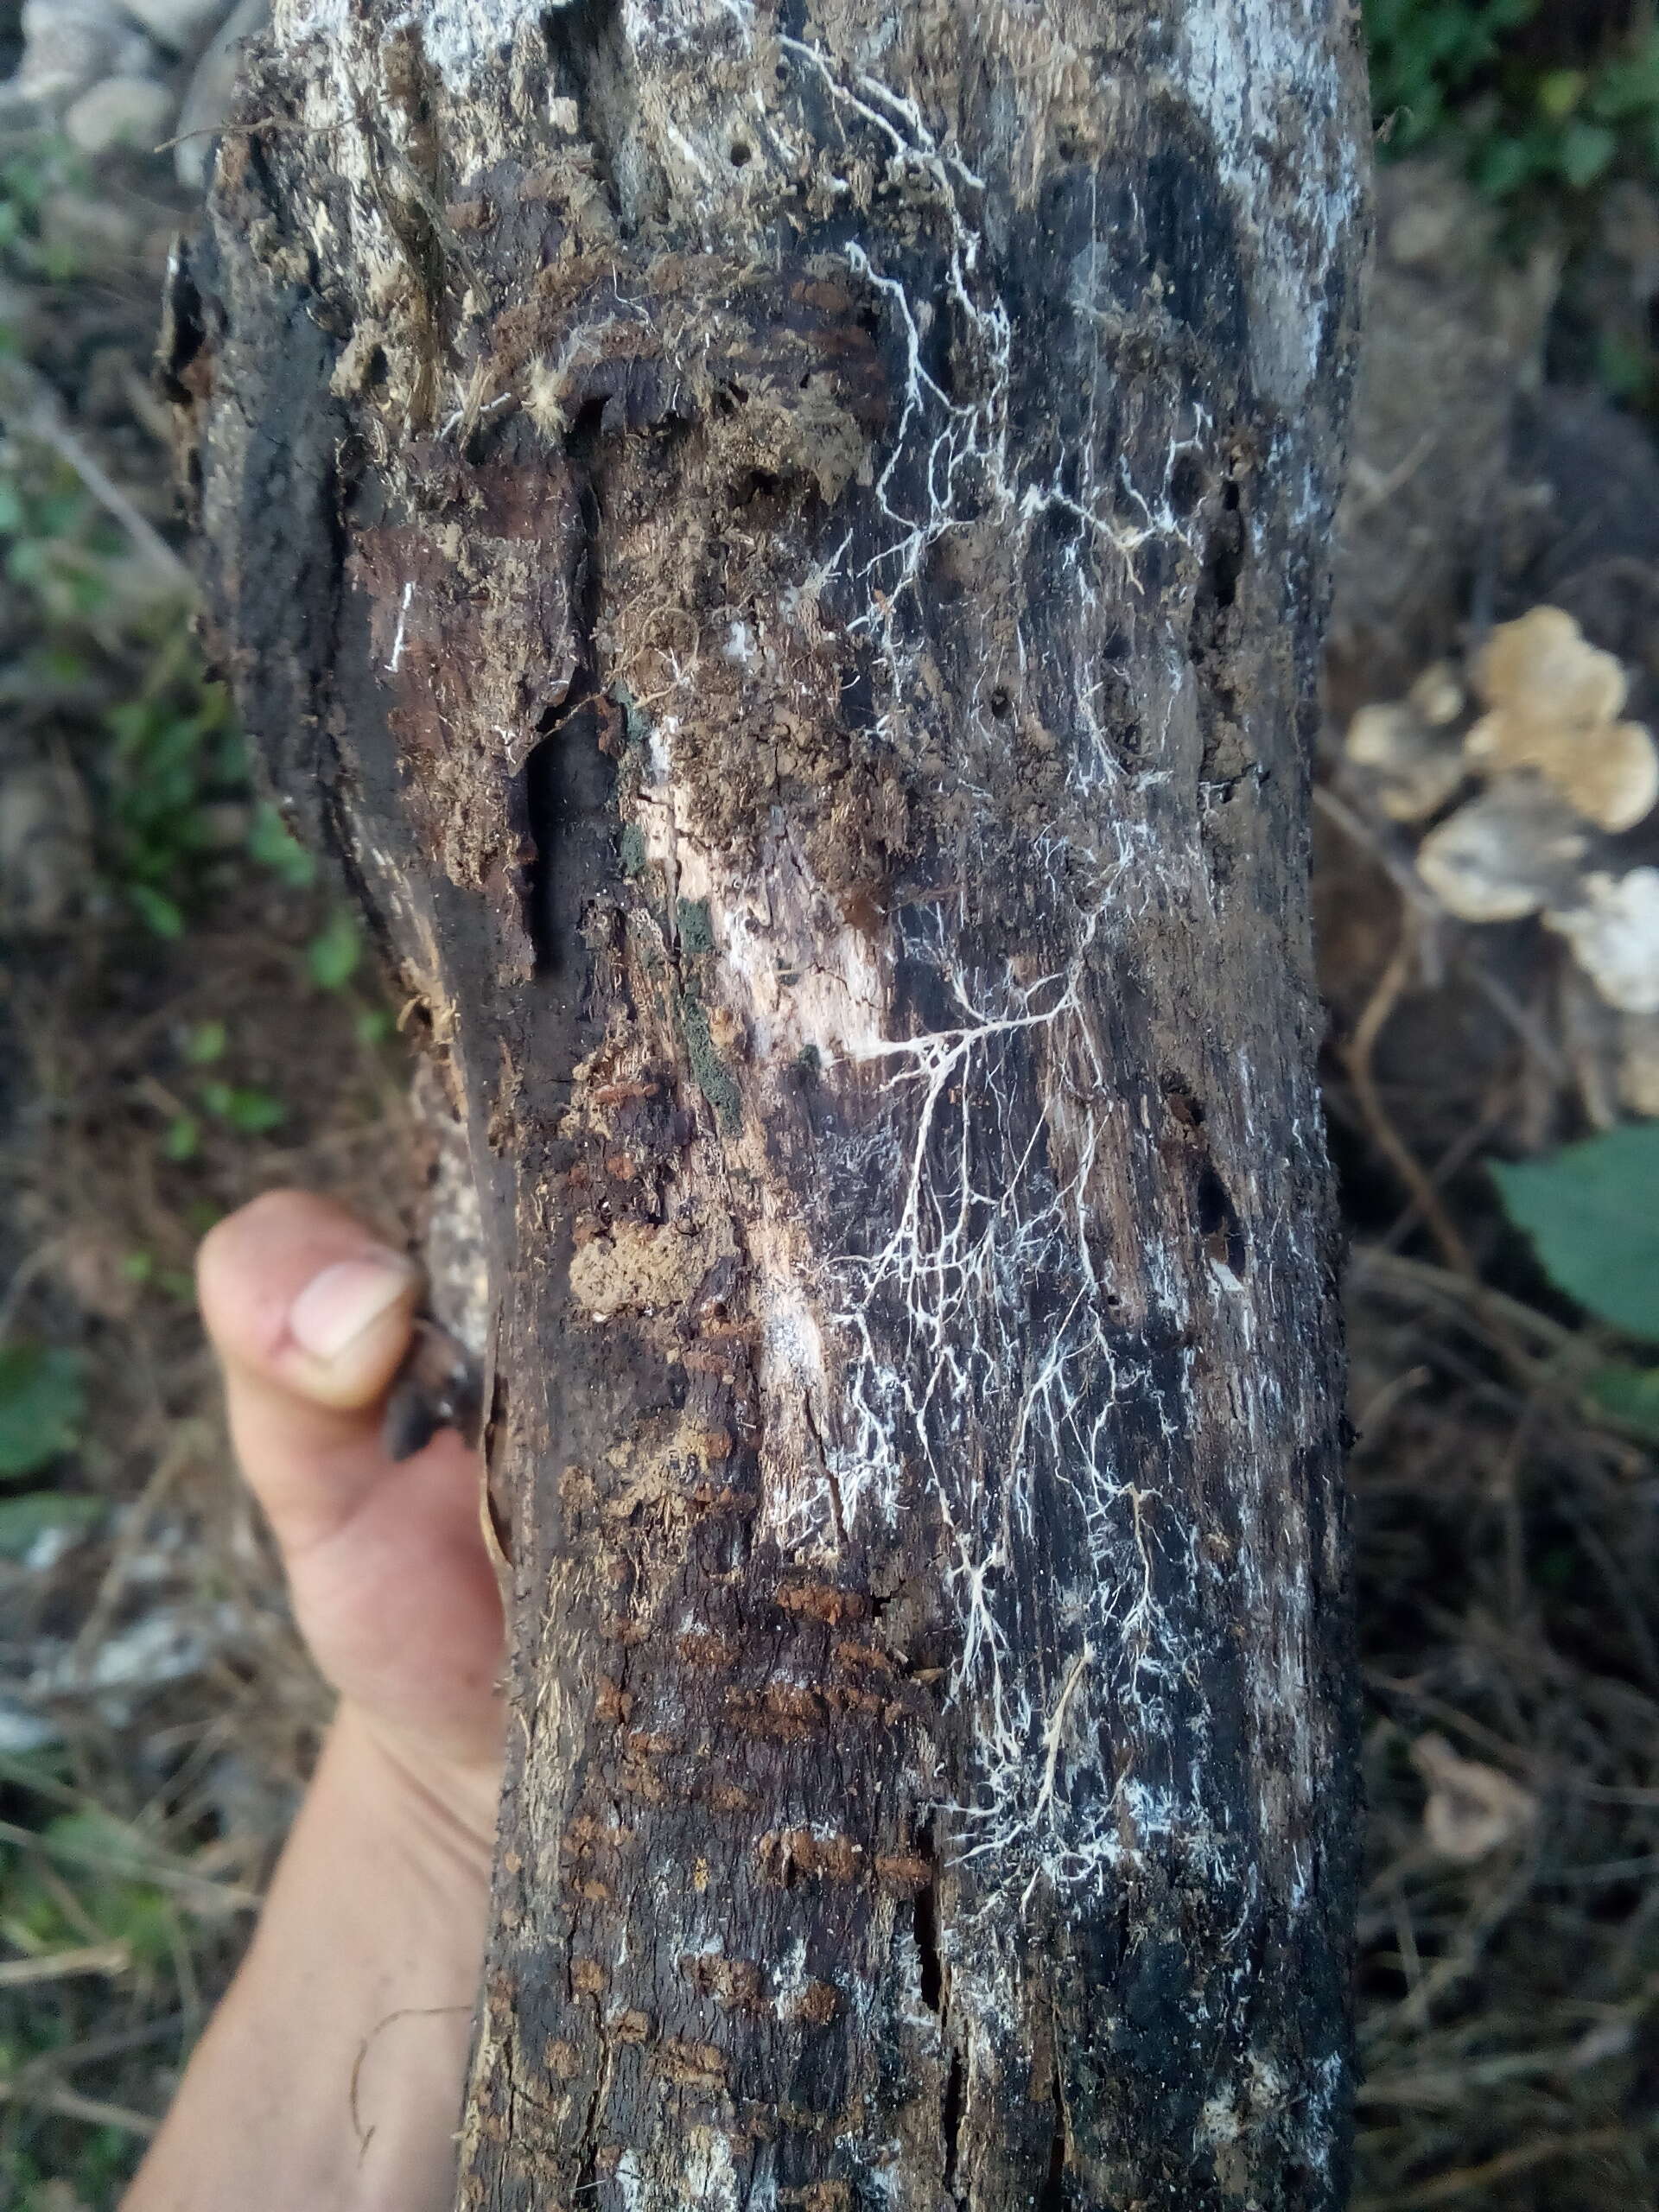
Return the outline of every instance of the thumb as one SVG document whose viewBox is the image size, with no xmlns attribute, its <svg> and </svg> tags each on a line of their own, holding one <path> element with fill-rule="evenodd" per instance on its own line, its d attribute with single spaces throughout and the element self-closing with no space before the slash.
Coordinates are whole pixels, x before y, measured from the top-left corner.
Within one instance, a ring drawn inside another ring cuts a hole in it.
<svg viewBox="0 0 1659 2212">
<path fill-rule="evenodd" d="M 205 1239 L 197 1261 L 199 1296 L 206 1328 L 224 1370 L 232 1440 L 245 1474 L 289 1560 L 336 1533 L 390 1471 L 378 1437 L 379 1404 L 406 1351 L 421 1288 L 420 1273 L 405 1256 L 379 1243 L 345 1210 L 308 1193 L 268 1192 L 215 1227 Z"/>
</svg>

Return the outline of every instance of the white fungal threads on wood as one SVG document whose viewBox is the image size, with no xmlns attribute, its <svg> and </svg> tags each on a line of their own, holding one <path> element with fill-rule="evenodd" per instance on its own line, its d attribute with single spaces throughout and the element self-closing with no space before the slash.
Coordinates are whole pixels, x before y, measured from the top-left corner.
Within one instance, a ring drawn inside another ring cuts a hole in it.
<svg viewBox="0 0 1659 2212">
<path fill-rule="evenodd" d="M 1236 2161 L 1223 2196 L 1281 2203 L 1257 2174 L 1327 2157 L 1341 2067 L 1282 1990 L 1332 1916 L 1331 1822 L 1315 1790 L 1341 1731 L 1330 1687 L 1337 1516 L 1315 1537 L 1332 1458 L 1311 1033 L 1294 973 L 1295 691 L 1312 659 L 1303 533 L 1330 493 L 1312 365 L 1344 340 L 1348 167 L 1321 149 L 1303 181 L 1258 156 L 1297 97 L 1341 108 L 1312 0 L 1192 0 L 1163 23 L 1085 0 L 821 0 L 791 14 L 739 0 L 619 0 L 594 7 L 277 0 L 296 143 L 328 144 L 325 193 L 298 167 L 287 222 L 317 256 L 303 279 L 345 327 L 329 390 L 370 460 L 345 530 L 391 736 L 347 732 L 391 787 L 436 793 L 401 866 L 436 892 L 461 1071 L 495 1236 L 506 1467 L 532 1680 L 481 2092 L 519 2196 L 481 2181 L 471 2202 L 845 2205 L 850 2172 L 919 2202 L 1147 2202 L 1184 2157 Z M 766 1942 L 764 2007 L 713 2014 L 681 1985 L 720 1929 Z M 1150 2120 L 1157 2068 L 1195 2070 L 1192 2113 Z M 614 1993 L 664 2020 L 614 2046 Z M 545 2009 L 559 2055 L 543 2061 L 519 2031 Z M 791 2040 L 810 2000 L 826 2058 Z"/>
<path fill-rule="evenodd" d="M 1153 1790 L 1131 1770 L 1079 1815 L 1058 1780 L 1068 1741 L 1084 1766 L 1097 1758 L 1103 1714 L 1154 1742 L 1170 1726 L 1161 1692 L 1201 1659 L 1159 1592 L 1202 1580 L 1199 1539 L 1154 1481 L 1122 1465 L 1122 1420 L 1133 1408 L 1176 1439 L 1206 1416 L 1192 1380 L 1192 1352 L 1156 1357 L 1108 1318 L 1118 1287 L 1100 1281 L 1087 1236 L 1093 1177 L 1124 1113 L 1080 978 L 1090 957 L 1109 957 L 1116 923 L 1193 897 L 1202 874 L 1182 794 L 1157 804 L 1173 747 L 1192 745 L 1191 674 L 1173 635 L 1165 697 L 1143 702 L 1165 734 L 1130 810 L 1096 804 L 1128 774 L 1105 734 L 1101 667 L 1077 666 L 1066 803 L 1033 862 L 1078 898 L 1077 966 L 1039 982 L 958 970 L 945 933 L 913 924 L 902 950 L 959 1010 L 959 1026 L 911 1038 L 889 1034 L 891 987 L 862 932 L 841 924 L 784 827 L 736 872 L 697 836 L 676 769 L 677 726 L 698 712 L 698 655 L 649 709 L 657 759 L 635 817 L 673 898 L 708 901 L 718 959 L 715 994 L 740 1025 L 752 1065 L 779 1076 L 804 1051 L 866 1071 L 883 1103 L 860 1147 L 865 1187 L 887 1186 L 892 1215 L 867 1254 L 823 1257 L 752 1224 L 749 1240 L 765 1337 L 766 1525 L 789 1544 L 835 1547 L 866 1512 L 892 1521 L 919 1476 L 939 1512 L 962 1630 L 951 1697 L 976 1715 L 980 1781 L 956 1809 L 956 1850 L 998 1868 L 998 1886 L 1027 1896 L 1039 1874 L 1062 1886 L 1102 1879 L 1150 1839 L 1205 1834 L 1201 1758 Z M 985 184 L 915 105 L 868 74 L 847 73 L 808 39 L 774 38 L 779 58 L 943 232 L 946 257 L 940 297 L 918 301 L 856 241 L 843 258 L 899 342 L 902 376 L 873 483 L 887 538 L 847 570 L 849 541 L 798 585 L 807 620 L 830 600 L 875 654 L 877 732 L 911 715 L 920 669 L 901 617 L 937 547 L 969 529 L 1000 534 L 1010 583 L 1035 532 L 1058 514 L 1077 526 L 1060 572 L 1077 604 L 1060 633 L 1085 641 L 1109 620 L 1115 597 L 1144 598 L 1140 556 L 1164 545 L 1195 571 L 1203 520 L 1175 512 L 1177 470 L 1215 459 L 1216 425 L 1195 400 L 1154 483 L 1140 485 L 1123 454 L 1104 473 L 1092 442 L 1035 467 L 1010 453 L 1007 410 L 1014 377 L 1031 373 L 1005 302 L 988 283 L 980 214 Z M 1288 28 L 1260 46 L 1259 11 L 1222 0 L 1183 16 L 1176 75 L 1230 153 L 1294 83 L 1300 47 Z M 653 99 L 652 62 L 691 32 L 746 45 L 756 34 L 753 10 L 728 5 L 636 8 L 623 19 L 639 73 L 638 117 L 669 174 L 715 204 L 732 189 L 724 105 L 712 92 L 707 143 L 695 142 Z M 1065 1656 L 1039 1657 L 1017 1607 L 1020 1557 L 1046 1516 L 1071 1519 L 1081 1542 L 1074 1604 L 1083 1640 L 1106 1657 L 1064 1694 Z M 457 1 L 416 10 L 427 63 L 457 88 L 500 61 L 524 15 Z M 1217 1325 L 1211 1306 L 1234 1304 L 1246 1332 L 1254 1317 L 1224 1260 L 1212 1259 L 1200 1313 L 1185 1250 L 1140 1253 L 1157 1335 L 1172 1343 Z M 1118 321 L 1116 213 L 1097 206 L 1092 246 L 1073 264 L 1073 310 L 1103 327 Z M 346 10 L 314 0 L 289 24 L 340 40 L 340 68 L 353 35 Z M 1050 1339 L 1028 1373 L 1029 1296 L 1039 1283 L 1056 1308 Z M 931 324 L 953 316 L 952 391 L 927 366 Z M 1287 315 L 1313 346 L 1309 301 L 1266 315 L 1262 342 L 1281 347 Z M 1250 162 L 1228 170 L 1228 183 L 1253 221 L 1265 186 Z M 1243 1440 L 1273 1427 L 1247 1375 L 1238 1387 Z M 368 174 L 353 213 L 396 249 Z M 1070 1174 L 1056 1176 L 1046 1122 L 1063 1128 Z M 785 156 L 793 152 L 785 111 L 761 118 Z M 984 1435 L 1000 1438 L 1001 1462 L 979 1465 Z M 728 652 L 766 650 L 748 626 Z M 1011 1074 L 1016 1039 L 1035 1072 Z"/>
<path fill-rule="evenodd" d="M 1154 1480 L 1124 1465 L 1122 1422 L 1132 1409 L 1175 1443 L 1209 1417 L 1193 1378 L 1193 1333 L 1225 1342 L 1233 1325 L 1213 1306 L 1233 1306 L 1248 1344 L 1255 1315 L 1226 1260 L 1211 1257 L 1198 1312 L 1185 1251 L 1150 1247 L 1136 1256 L 1153 1297 L 1152 1325 L 1139 1335 L 1109 1320 L 1121 1287 L 1100 1279 L 1088 1236 L 1092 1179 L 1122 1109 L 1081 982 L 1090 955 L 1110 955 L 1115 919 L 1191 895 L 1189 833 L 1160 836 L 1148 819 L 1090 819 L 1077 802 L 1123 779 L 1081 683 L 1079 718 L 1091 739 L 1073 752 L 1069 808 L 1033 865 L 1084 890 L 1075 967 L 1033 983 L 959 970 L 947 931 L 912 924 L 900 949 L 906 962 L 933 971 L 958 1026 L 895 1039 L 883 1031 L 887 988 L 855 931 L 830 932 L 805 868 L 791 925 L 776 911 L 753 931 L 743 884 L 673 830 L 673 712 L 656 708 L 664 756 L 647 845 L 683 894 L 709 899 L 725 998 L 746 1019 L 753 1059 L 780 1068 L 802 1046 L 870 1071 L 883 1103 L 847 1165 L 850 1180 L 891 1191 L 891 1214 L 865 1253 L 819 1259 L 805 1287 L 782 1263 L 760 1304 L 791 1319 L 762 1374 L 768 1433 L 796 1436 L 806 1405 L 823 1455 L 770 1454 L 767 1525 L 790 1543 L 834 1549 L 870 1513 L 893 1524 L 924 1481 L 939 1519 L 962 1630 L 950 1701 L 971 1715 L 977 1783 L 950 1812 L 952 1853 L 978 1863 L 988 1897 L 1101 1882 L 1154 1842 L 1241 1859 L 1209 1831 L 1202 1744 L 1156 1789 L 1131 1765 L 1114 1789 L 1059 1788 L 1063 1758 L 1096 1767 L 1103 1720 L 1154 1744 L 1174 1732 L 1164 1692 L 1206 1658 L 1160 1593 L 1202 1586 L 1201 1534 Z M 1179 462 L 1211 454 L 1214 428 L 1201 405 L 1166 454 L 1155 498 L 1138 490 L 1122 460 L 1109 491 L 1097 481 L 1093 448 L 1055 459 L 1046 480 L 1018 481 L 1006 429 L 1015 340 L 1002 302 L 980 298 L 980 234 L 964 204 L 984 188 L 908 103 L 865 77 L 847 84 L 810 44 L 785 39 L 780 47 L 944 225 L 959 348 L 951 396 L 925 365 L 923 320 L 934 315 L 855 245 L 846 257 L 900 338 L 905 378 L 874 486 L 890 542 L 844 575 L 845 545 L 803 588 L 852 594 L 849 630 L 876 645 L 881 715 L 906 716 L 918 667 L 898 618 L 934 546 L 988 515 L 1016 549 L 1052 508 L 1063 510 L 1113 555 L 1118 590 L 1140 591 L 1136 555 L 1159 540 L 1196 559 L 1198 521 L 1175 514 L 1171 493 Z M 1086 1649 L 1107 1654 L 1084 1690 L 1018 1605 L 1045 1529 L 1062 1522 L 1078 1539 L 1072 1605 Z M 1248 1374 L 1237 1391 L 1241 1457 L 1269 1459 L 1280 1410 L 1258 1403 Z M 1079 603 L 1068 634 L 1087 638 L 1106 613 L 1097 573 L 1074 555 L 1064 573 Z M 1287 1640 L 1262 1670 L 1270 1707 L 1293 1692 L 1299 1660 L 1294 1620 Z M 1029 1304 L 1039 1285 L 1056 1314 L 1033 1363 Z M 1105 313 L 1090 296 L 1110 245 L 1101 238 L 1077 278 L 1087 312 Z M 1164 728 L 1181 715 L 1190 676 L 1173 658 Z M 1072 1173 L 1057 1179 L 1045 1123 L 1063 1124 Z M 1311 1745 L 1283 1777 L 1299 1796 L 1311 1787 Z M 766 972 L 802 966 L 811 982 L 780 993 Z M 1165 1357 L 1147 1352 L 1147 1336 L 1189 1348 Z M 1239 1547 L 1241 1573 L 1255 1571 L 1248 1525 Z M 683 671 L 687 711 L 695 709 L 696 667 Z M 1022 1076 L 1009 1054 L 1018 1039 L 1033 1067 Z M 779 880 L 775 848 L 761 874 Z"/>
</svg>

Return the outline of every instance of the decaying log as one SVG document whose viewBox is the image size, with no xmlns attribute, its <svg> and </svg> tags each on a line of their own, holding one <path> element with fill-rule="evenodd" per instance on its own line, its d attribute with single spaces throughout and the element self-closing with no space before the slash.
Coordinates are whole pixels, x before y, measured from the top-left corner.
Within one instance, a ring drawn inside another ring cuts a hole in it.
<svg viewBox="0 0 1659 2212">
<path fill-rule="evenodd" d="M 1305 842 L 1323 582 L 1350 378 L 1365 194 L 1363 89 L 1347 0 L 281 0 L 219 149 L 208 224 L 175 269 L 163 356 L 204 527 L 212 635 L 277 791 L 345 864 L 465 1129 L 482 1222 L 490 1512 L 510 1573 L 515 1713 L 461 2202 L 499 2212 L 678 2212 L 678 2208 L 1333 2206 L 1343 2194 L 1353 1778 L 1330 1196 L 1314 1080 Z"/>
</svg>

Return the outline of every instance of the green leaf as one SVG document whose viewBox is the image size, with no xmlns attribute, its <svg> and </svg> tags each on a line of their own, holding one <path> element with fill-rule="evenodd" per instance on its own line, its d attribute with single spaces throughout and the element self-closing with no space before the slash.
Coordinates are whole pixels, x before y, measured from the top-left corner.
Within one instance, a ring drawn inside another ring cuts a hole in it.
<svg viewBox="0 0 1659 2212">
<path fill-rule="evenodd" d="M 291 889 L 308 889 L 315 880 L 316 866 L 313 856 L 291 836 L 275 806 L 262 801 L 256 809 L 248 842 L 251 857 L 278 875 Z"/>
<path fill-rule="evenodd" d="M 1478 189 L 1493 199 L 1506 198 L 1525 182 L 1534 166 L 1533 147 L 1528 140 L 1495 133 L 1481 149 L 1473 165 L 1473 180 Z"/>
<path fill-rule="evenodd" d="M 268 1091 L 249 1088 L 231 1089 L 217 1109 L 229 1126 L 242 1135 L 258 1135 L 270 1133 L 286 1119 L 287 1109 L 283 1102 Z"/>
<path fill-rule="evenodd" d="M 124 1878 L 141 1875 L 152 1865 L 152 1848 L 138 1830 L 100 1808 L 94 1807 L 55 1815 L 41 1830 L 42 1841 L 56 1854 L 111 1876 Z"/>
<path fill-rule="evenodd" d="M 105 1511 L 105 1502 L 90 1496 L 49 1491 L 32 1491 L 0 1498 L 0 1558 L 23 1558 L 41 1536 L 52 1532 L 78 1533 L 95 1522 Z"/>
<path fill-rule="evenodd" d="M 389 1040 L 394 1031 L 393 1017 L 390 1009 L 385 1007 L 371 1007 L 358 1014 L 354 1027 L 356 1037 L 359 1044 L 366 1047 L 378 1046 Z"/>
<path fill-rule="evenodd" d="M 321 988 L 331 992 L 340 991 L 349 981 L 358 966 L 362 944 L 354 918 L 342 909 L 333 916 L 324 929 L 310 940 L 306 957 L 312 979 Z"/>
<path fill-rule="evenodd" d="M 1593 1315 L 1633 1338 L 1659 1343 L 1659 1122 L 1627 1125 L 1572 1146 L 1535 1163 L 1494 1164 L 1492 1171 L 1510 1219 L 1531 1238 L 1552 1281 Z"/>
<path fill-rule="evenodd" d="M 228 1040 L 227 1025 L 221 1020 L 208 1020 L 193 1026 L 188 1035 L 185 1046 L 185 1057 L 189 1065 L 210 1065 L 223 1057 Z"/>
<path fill-rule="evenodd" d="M 84 1362 L 79 1353 L 64 1347 L 19 1343 L 0 1348 L 0 1479 L 32 1476 L 74 1447 L 85 1408 Z"/>
<path fill-rule="evenodd" d="M 1594 1371 L 1587 1380 L 1586 1392 L 1593 1402 L 1618 1422 L 1651 1442 L 1659 1442 L 1659 1368 L 1643 1370 L 1620 1363 L 1609 1364 Z"/>
<path fill-rule="evenodd" d="M 156 934 L 166 939 L 175 940 L 183 934 L 185 918 L 175 902 L 148 884 L 131 882 L 127 887 L 128 896 L 141 918 Z"/>
<path fill-rule="evenodd" d="M 1573 69 L 1560 69 L 1547 73 L 1539 79 L 1536 89 L 1537 104 L 1541 112 L 1554 121 L 1563 121 L 1577 109 L 1588 86 L 1589 80 L 1586 71 Z"/>
<path fill-rule="evenodd" d="M 1558 156 L 1560 172 L 1575 188 L 1583 189 L 1599 178 L 1610 166 L 1618 150 L 1617 135 L 1607 126 L 1580 120 L 1573 122 L 1562 134 Z"/>
<path fill-rule="evenodd" d="M 1603 331 L 1599 337 L 1596 347 L 1596 372 L 1599 381 L 1617 398 L 1639 403 L 1655 378 L 1656 357 L 1649 348 L 1614 331 Z"/>
<path fill-rule="evenodd" d="M 1597 73 L 1589 105 L 1604 121 L 1632 120 L 1659 105 L 1659 30 L 1635 48 L 1625 60 L 1606 63 Z"/>
<path fill-rule="evenodd" d="M 163 1139 L 162 1149 L 165 1158 L 176 1164 L 185 1164 L 195 1156 L 200 1146 L 200 1126 L 194 1116 L 185 1112 L 176 1116 L 169 1124 Z"/>
<path fill-rule="evenodd" d="M 8 551 L 5 564 L 6 573 L 14 582 L 25 585 L 41 582 L 46 576 L 50 562 L 51 548 L 46 541 L 36 538 L 15 539 Z"/>
</svg>

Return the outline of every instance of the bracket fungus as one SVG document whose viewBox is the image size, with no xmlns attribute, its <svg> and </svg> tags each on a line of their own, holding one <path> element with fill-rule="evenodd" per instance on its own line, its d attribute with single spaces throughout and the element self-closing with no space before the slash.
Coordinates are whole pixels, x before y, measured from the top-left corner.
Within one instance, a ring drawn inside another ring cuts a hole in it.
<svg viewBox="0 0 1659 2212">
<path fill-rule="evenodd" d="M 1539 776 L 1582 817 L 1611 834 L 1628 830 L 1643 818 L 1659 798 L 1659 752 L 1644 725 L 1620 720 L 1628 693 L 1624 672 L 1615 658 L 1588 643 L 1573 617 L 1560 608 L 1540 605 L 1518 620 L 1497 626 L 1477 659 L 1473 682 L 1488 710 L 1468 731 L 1464 750 L 1470 766 L 1486 778 L 1527 772 Z"/>
<path fill-rule="evenodd" d="M 1659 868 L 1639 866 L 1620 877 L 1599 871 L 1585 876 L 1573 905 L 1553 906 L 1545 915 L 1546 925 L 1568 940 L 1575 959 L 1607 1004 L 1626 1014 L 1659 1014 Z"/>
<path fill-rule="evenodd" d="M 1408 823 L 1428 819 L 1452 796 L 1467 774 L 1459 740 L 1452 728 L 1465 707 L 1464 690 L 1449 664 L 1440 661 L 1420 675 L 1403 701 L 1365 706 L 1352 717 L 1344 747 L 1347 758 L 1360 771 L 1383 814 L 1392 820 Z"/>
<path fill-rule="evenodd" d="M 1471 1864 L 1521 1839 L 1536 1821 L 1539 1808 L 1536 1796 L 1494 1767 L 1459 1756 L 1441 1735 L 1427 1734 L 1411 1745 L 1410 1758 L 1429 1787 L 1423 1817 L 1425 1839 L 1436 1855 L 1453 1863 Z"/>
<path fill-rule="evenodd" d="M 1590 836 L 1565 804 L 1530 779 L 1511 779 L 1471 800 L 1426 835 L 1416 856 L 1417 874 L 1447 912 L 1461 919 L 1482 924 L 1520 919 L 1577 898 Z"/>
<path fill-rule="evenodd" d="M 1624 1017 L 1620 1096 L 1635 1112 L 1659 1113 L 1659 1043 L 1652 1031 L 1659 1009 L 1659 868 L 1618 868 L 1609 840 L 1641 823 L 1659 802 L 1659 748 L 1644 724 L 1624 718 L 1628 683 L 1618 659 L 1589 642 L 1571 613 L 1543 604 L 1495 628 L 1471 661 L 1467 688 L 1482 710 L 1460 735 L 1466 692 L 1456 669 L 1440 661 L 1420 676 L 1403 700 L 1363 708 L 1351 721 L 1343 747 L 1347 764 L 1379 811 L 1398 823 L 1429 823 L 1415 851 L 1415 873 L 1446 913 L 1471 924 L 1496 924 L 1538 916 L 1566 944 L 1602 1002 Z M 1471 779 L 1482 788 L 1435 820 Z"/>
</svg>

